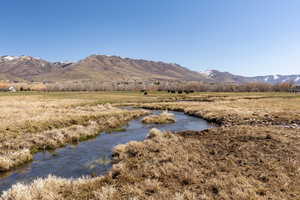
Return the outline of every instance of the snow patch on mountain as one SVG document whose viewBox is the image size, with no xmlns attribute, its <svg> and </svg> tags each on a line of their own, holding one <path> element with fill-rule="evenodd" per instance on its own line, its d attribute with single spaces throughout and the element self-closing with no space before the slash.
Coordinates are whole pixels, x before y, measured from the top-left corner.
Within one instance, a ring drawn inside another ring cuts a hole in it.
<svg viewBox="0 0 300 200">
<path fill-rule="evenodd" d="M 2 58 L 7 61 L 10 61 L 15 60 L 19 58 L 18 56 L 3 56 Z"/>
<path fill-rule="evenodd" d="M 279 75 L 273 75 L 273 79 L 276 80 L 280 78 Z"/>
<path fill-rule="evenodd" d="M 23 56 L 9 56 L 8 55 L 0 57 L 1 60 L 7 61 L 22 60 L 41 60 L 41 58 L 37 57 L 27 56 L 21 55 Z"/>
<path fill-rule="evenodd" d="M 210 77 L 213 75 L 213 71 L 211 70 L 208 70 L 199 72 L 201 74 L 205 76 Z"/>
</svg>

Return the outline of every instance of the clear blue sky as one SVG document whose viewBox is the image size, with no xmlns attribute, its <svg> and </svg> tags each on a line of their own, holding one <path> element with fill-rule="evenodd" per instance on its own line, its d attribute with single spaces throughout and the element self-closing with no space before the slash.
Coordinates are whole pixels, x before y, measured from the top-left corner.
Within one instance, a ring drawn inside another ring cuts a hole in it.
<svg viewBox="0 0 300 200">
<path fill-rule="evenodd" d="M 208 69 L 215 69 L 243 75 L 286 74 L 300 74 L 300 0 L 105 0 L 7 0 L 1 1 L 0 24 L 0 55 L 27 55 L 39 57 L 52 61 L 69 60 L 74 61 L 79 60 L 91 54 L 105 54 L 170 62 L 174 62 L 194 70 L 200 71 Z"/>
</svg>

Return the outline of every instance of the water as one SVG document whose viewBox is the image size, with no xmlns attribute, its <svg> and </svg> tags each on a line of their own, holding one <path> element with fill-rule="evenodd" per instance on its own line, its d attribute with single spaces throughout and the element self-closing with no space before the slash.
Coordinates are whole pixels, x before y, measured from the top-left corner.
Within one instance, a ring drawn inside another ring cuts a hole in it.
<svg viewBox="0 0 300 200">
<path fill-rule="evenodd" d="M 18 182 L 28 183 L 39 177 L 46 177 L 50 174 L 67 178 L 94 175 L 100 175 L 105 173 L 111 168 L 111 164 L 109 161 L 111 157 L 113 147 L 119 144 L 123 144 L 133 140 L 138 141 L 144 140 L 151 128 L 157 128 L 161 130 L 179 131 L 188 130 L 194 130 L 198 131 L 213 127 L 204 120 L 194 117 L 186 115 L 180 112 L 173 112 L 176 117 L 176 123 L 159 125 L 155 124 L 146 124 L 141 123 L 141 119 L 132 120 L 128 125 L 123 127 L 127 130 L 122 132 L 103 133 L 93 139 L 79 143 L 77 146 L 69 145 L 63 148 L 58 149 L 53 152 L 42 152 L 35 154 L 33 162 L 31 162 L 15 170 L 6 173 L 0 174 L 0 193 L 5 190 L 9 189 L 14 184 Z M 160 111 L 152 111 L 156 114 L 160 113 Z"/>
</svg>

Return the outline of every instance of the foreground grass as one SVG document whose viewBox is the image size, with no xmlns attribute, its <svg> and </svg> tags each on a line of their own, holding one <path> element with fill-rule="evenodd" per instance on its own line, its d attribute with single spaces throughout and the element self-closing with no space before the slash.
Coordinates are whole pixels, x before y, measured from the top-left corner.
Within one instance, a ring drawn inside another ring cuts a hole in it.
<svg viewBox="0 0 300 200">
<path fill-rule="evenodd" d="M 152 130 L 148 139 L 142 142 L 131 142 L 125 145 L 120 145 L 115 148 L 114 158 L 116 163 L 108 175 L 101 177 L 77 179 L 64 179 L 51 176 L 45 179 L 38 179 L 29 185 L 17 184 L 2 196 L 2 200 L 14 199 L 18 200 L 47 199 L 179 199 L 290 199 L 300 199 L 300 187 L 299 160 L 300 152 L 299 145 L 300 132 L 294 129 L 280 128 L 271 126 L 267 127 L 235 126 L 228 128 L 222 127 L 200 132 L 187 131 L 175 134 L 171 133 L 163 133 L 157 130 Z"/>
</svg>

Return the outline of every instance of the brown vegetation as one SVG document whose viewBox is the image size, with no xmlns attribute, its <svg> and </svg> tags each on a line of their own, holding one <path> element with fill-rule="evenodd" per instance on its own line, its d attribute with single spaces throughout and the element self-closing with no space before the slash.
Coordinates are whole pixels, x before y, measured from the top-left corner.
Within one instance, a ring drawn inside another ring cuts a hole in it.
<svg viewBox="0 0 300 200">
<path fill-rule="evenodd" d="M 131 111 L 127 111 L 115 109 L 102 109 L 103 114 L 94 115 L 87 117 L 81 121 L 84 124 L 76 124 L 81 122 L 74 121 L 75 124 L 66 127 L 62 128 L 53 129 L 41 132 L 33 133 L 19 133 L 18 136 L 1 138 L 0 151 L 0 171 L 6 171 L 23 163 L 30 160 L 33 157 L 29 154 L 40 150 L 53 149 L 63 146 L 68 143 L 77 142 L 84 140 L 99 134 L 102 131 L 118 127 L 135 118 L 149 113 L 142 110 Z"/>
<path fill-rule="evenodd" d="M 208 102 L 175 102 L 157 103 L 139 104 L 140 107 L 154 109 L 182 111 L 188 114 L 200 117 L 212 122 L 222 125 L 228 126 L 235 125 L 254 125 L 258 124 L 263 125 L 281 125 L 296 126 L 300 125 L 300 98 L 258 98 L 241 96 L 243 97 L 233 98 L 215 97 L 215 100 Z"/>
<path fill-rule="evenodd" d="M 180 81 L 169 83 L 171 82 L 164 82 L 162 81 L 160 85 L 157 88 L 157 90 L 164 91 L 170 90 L 181 91 L 186 91 L 209 92 L 289 92 L 291 88 L 295 85 L 291 82 L 285 82 L 277 84 L 272 84 L 259 82 L 239 83 L 223 83 L 225 82 L 217 83 L 209 83 L 193 81 Z"/>
<path fill-rule="evenodd" d="M 92 81 L 88 80 L 79 82 L 75 81 L 70 81 L 54 83 L 49 83 L 45 85 L 41 84 L 44 87 L 27 87 L 33 90 L 39 91 L 43 90 L 50 91 L 137 91 L 141 90 L 160 91 L 166 91 L 170 90 L 179 91 L 186 91 L 209 92 L 289 92 L 293 86 L 293 83 L 287 82 L 276 84 L 263 83 L 259 82 L 241 83 L 237 84 L 237 83 L 232 84 L 226 83 L 218 84 L 220 83 L 207 83 L 196 81 L 187 81 L 163 80 L 157 81 L 153 80 L 144 82 L 142 81 L 118 81 L 114 82 L 108 81 Z"/>
<path fill-rule="evenodd" d="M 194 94 L 185 97 L 189 99 L 200 100 L 202 101 L 151 103 L 135 103 L 136 106 L 154 109 L 183 111 L 188 114 L 204 118 L 221 126 L 200 132 L 186 131 L 178 133 L 162 132 L 156 129 L 151 130 L 147 139 L 142 142 L 133 141 L 115 147 L 113 159 L 114 164 L 111 170 L 104 176 L 92 178 L 66 179 L 50 176 L 48 178 L 36 180 L 30 184 L 17 184 L 2 195 L 1 200 L 65 199 L 70 200 L 93 199 L 97 200 L 108 199 L 130 199 L 134 200 L 151 199 L 173 199 L 177 200 L 220 199 L 263 200 L 268 199 L 289 200 L 300 199 L 300 128 L 300 100 L 297 96 L 270 94 L 266 95 L 258 94 L 206 94 Z M 97 112 L 96 106 L 92 104 L 84 108 L 93 110 L 89 114 Z M 42 133 L 50 139 L 53 133 L 46 130 Z M 67 107 L 71 110 L 82 108 L 76 102 L 75 106 Z M 52 139 L 40 140 L 51 144 Z M 27 159 L 25 150 L 22 155 Z M 63 131 L 59 134 L 54 137 L 63 135 Z M 87 133 L 93 131 L 93 129 L 88 129 Z M 170 97 L 163 95 L 162 99 Z M 100 121 L 108 118 L 102 117 Z M 175 96 L 179 98 L 184 96 Z"/>
<path fill-rule="evenodd" d="M 163 133 L 157 130 L 151 131 L 149 138 L 143 142 L 131 142 L 125 145 L 120 145 L 115 148 L 115 164 L 107 176 L 88 179 L 78 179 L 74 180 L 51 177 L 36 180 L 30 185 L 17 184 L 2 196 L 3 200 L 13 199 L 18 200 L 23 200 L 25 194 L 26 200 L 37 199 L 81 199 L 202 199 L 277 199 L 300 199 L 300 179 L 299 168 L 300 164 L 299 131 L 294 129 L 280 128 L 271 126 L 267 127 L 235 126 L 228 128 L 221 127 L 200 132 L 187 131 L 175 134 L 171 133 Z"/>
<path fill-rule="evenodd" d="M 11 86 L 15 87 L 19 91 L 65 91 L 138 91 L 142 90 L 153 91 L 184 91 L 207 92 L 290 92 L 295 85 L 291 82 L 286 82 L 275 84 L 264 83 L 260 82 L 238 83 L 207 83 L 199 81 L 186 81 L 162 79 L 163 80 L 157 79 L 159 80 L 152 79 L 154 80 L 141 81 L 143 80 L 106 81 L 87 80 L 75 81 L 74 80 L 55 82 L 9 82 L 0 82 L 0 88 L 7 88 Z"/>
<path fill-rule="evenodd" d="M 174 123 L 176 122 L 175 115 L 172 113 L 170 113 L 166 111 L 162 112 L 161 114 L 157 115 L 153 115 L 147 116 L 142 119 L 142 122 L 148 124 L 163 124 Z"/>
<path fill-rule="evenodd" d="M 99 134 L 100 131 L 119 127 L 132 119 L 149 113 L 148 111 L 140 110 L 124 110 L 113 107 L 109 104 L 103 105 L 80 105 L 84 102 L 89 104 L 90 100 L 80 99 L 59 99 L 56 97 L 55 101 L 48 99 L 40 99 L 40 96 L 3 96 L 0 100 L 0 107 L 1 111 L 0 118 L 0 171 L 6 171 L 32 159 L 32 153 L 42 150 L 49 149 L 53 149 L 65 145 L 66 143 L 77 142 Z"/>
<path fill-rule="evenodd" d="M 94 116 L 103 113 L 102 106 L 98 107 L 99 104 L 127 102 L 154 102 L 161 101 L 160 99 L 168 98 L 167 94 L 150 94 L 146 97 L 139 93 L 134 93 L 112 92 L 108 93 L 104 92 L 55 92 L 51 93 L 35 92 L 27 92 L 25 93 L 0 93 L 0 136 L 6 136 L 8 137 L 13 136 L 19 133 L 28 132 L 41 132 L 47 130 L 65 127 L 75 124 L 80 124 L 84 123 L 82 119 L 88 120 L 89 116 Z"/>
</svg>

